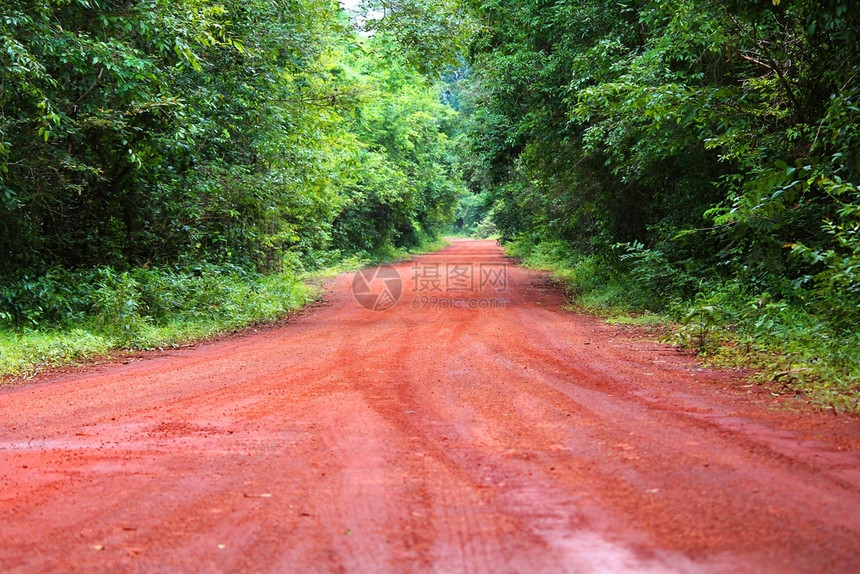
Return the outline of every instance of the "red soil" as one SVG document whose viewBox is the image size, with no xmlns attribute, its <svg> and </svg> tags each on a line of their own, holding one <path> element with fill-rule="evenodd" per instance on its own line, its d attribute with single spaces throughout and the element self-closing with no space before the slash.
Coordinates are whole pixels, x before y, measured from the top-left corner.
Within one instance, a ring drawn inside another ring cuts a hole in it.
<svg viewBox="0 0 860 574">
<path fill-rule="evenodd" d="M 860 420 L 830 415 L 745 384 L 738 374 L 704 369 L 672 349 L 561 308 L 562 296 L 543 275 L 511 266 L 494 242 L 458 240 L 446 250 L 398 266 L 404 289 L 398 304 L 387 310 L 367 311 L 352 298 L 352 277 L 340 277 L 322 304 L 284 326 L 129 362 L 46 376 L 41 381 L 0 392 L 0 571 L 35 571 L 563 572 L 858 572 L 860 559 Z M 504 300 L 504 307 L 479 301 Z"/>
</svg>

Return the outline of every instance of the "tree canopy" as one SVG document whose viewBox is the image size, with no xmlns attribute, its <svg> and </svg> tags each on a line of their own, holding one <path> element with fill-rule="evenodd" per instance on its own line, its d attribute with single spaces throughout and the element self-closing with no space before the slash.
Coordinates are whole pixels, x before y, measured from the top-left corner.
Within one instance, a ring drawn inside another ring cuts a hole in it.
<svg viewBox="0 0 860 574">
<path fill-rule="evenodd" d="M 9 0 L 0 9 L 0 249 L 0 275 L 6 287 L 0 299 L 0 311 L 17 321 L 24 320 L 21 291 L 32 291 L 32 279 L 58 269 L 194 268 L 204 263 L 270 273 L 297 263 L 312 266 L 351 253 L 373 253 L 391 247 L 408 247 L 438 233 L 447 223 L 459 195 L 452 168 L 453 111 L 443 104 L 431 81 L 419 73 L 381 32 L 373 38 L 359 37 L 353 24 L 335 0 Z"/>
<path fill-rule="evenodd" d="M 855 4 L 845 1 L 807 1 L 707 2 L 700 0 L 607 2 L 597 1 L 486 1 L 469 3 L 481 26 L 471 45 L 475 78 L 471 89 L 469 186 L 487 198 L 483 204 L 505 238 L 527 237 L 534 242 L 562 240 L 582 254 L 600 254 L 634 263 L 657 290 L 693 295 L 706 277 L 733 277 L 753 291 L 814 298 L 831 314 L 844 313 L 845 329 L 856 326 L 860 277 L 857 273 L 860 146 L 858 139 L 860 83 L 860 24 Z"/>
</svg>

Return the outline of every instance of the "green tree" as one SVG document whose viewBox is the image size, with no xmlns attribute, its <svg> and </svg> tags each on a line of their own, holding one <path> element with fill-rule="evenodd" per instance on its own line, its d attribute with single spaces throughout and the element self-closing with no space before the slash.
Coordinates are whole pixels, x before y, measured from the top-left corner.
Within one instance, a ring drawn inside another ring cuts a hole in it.
<svg viewBox="0 0 860 574">
<path fill-rule="evenodd" d="M 414 70 L 385 35 L 379 34 L 365 44 L 366 52 L 356 51 L 354 65 L 361 78 L 362 100 L 351 117 L 350 130 L 362 145 L 356 161 L 361 170 L 353 172 L 346 188 L 346 205 L 335 221 L 335 244 L 342 250 L 376 252 L 386 246 L 409 247 L 437 234 L 449 225 L 461 188 L 455 171 L 454 136 L 456 112 L 441 102 L 441 93 Z"/>
</svg>

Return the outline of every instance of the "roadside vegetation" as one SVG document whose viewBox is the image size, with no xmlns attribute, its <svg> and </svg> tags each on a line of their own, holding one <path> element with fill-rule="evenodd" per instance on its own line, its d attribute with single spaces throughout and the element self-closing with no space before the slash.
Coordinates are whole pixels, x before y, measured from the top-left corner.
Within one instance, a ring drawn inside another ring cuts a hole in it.
<svg viewBox="0 0 860 574">
<path fill-rule="evenodd" d="M 688 298 L 660 290 L 661 282 L 613 257 L 584 257 L 562 242 L 544 242 L 538 245 L 515 241 L 507 244 L 507 252 L 527 266 L 548 271 L 564 286 L 574 309 L 599 315 L 611 323 L 642 326 L 648 329 L 655 339 L 697 353 L 707 364 L 720 367 L 739 367 L 754 370 L 753 380 L 770 383 L 777 394 L 805 394 L 826 409 L 860 413 L 860 393 L 858 389 L 858 364 L 860 360 L 860 342 L 855 331 L 848 331 L 844 337 L 833 337 L 832 327 L 827 319 L 813 313 L 805 306 L 753 294 L 736 281 L 702 282 L 695 296 Z"/>
<path fill-rule="evenodd" d="M 860 384 L 860 13 L 853 2 L 800 0 L 627 2 L 519 0 L 474 4 L 474 16 L 480 25 L 472 44 L 473 70 L 462 95 L 469 142 L 465 173 L 472 194 L 464 223 L 476 229 L 490 220 L 511 251 L 531 263 L 558 269 L 577 301 L 592 308 L 648 311 L 666 316 L 678 326 L 675 341 L 703 353 L 762 368 L 762 376 L 808 392 L 828 406 L 858 411 Z"/>
<path fill-rule="evenodd" d="M 446 241 L 438 238 L 409 249 L 389 248 L 375 255 L 355 254 L 341 259 L 336 264 L 311 271 L 293 269 L 267 274 L 246 271 L 240 267 L 206 266 L 185 272 L 139 268 L 118 274 L 109 268 L 49 275 L 30 285 L 30 292 L 40 294 L 26 307 L 41 309 L 39 317 L 31 326 L 0 329 L 0 382 L 31 376 L 45 368 L 73 364 L 104 356 L 113 356 L 119 351 L 151 350 L 175 347 L 254 326 L 279 322 L 303 307 L 318 300 L 325 279 L 372 264 L 405 258 L 414 254 L 441 249 Z"/>
<path fill-rule="evenodd" d="M 434 242 L 448 225 L 463 187 L 454 172 L 456 111 L 441 98 L 443 86 L 427 79 L 383 30 L 367 38 L 335 1 L 199 0 L 120 2 L 109 0 L 9 0 L 0 7 L 0 324 L 0 376 L 29 374 L 45 364 L 61 364 L 120 348 L 145 349 L 171 345 L 283 317 L 316 297 L 312 273 L 391 258 Z"/>
</svg>

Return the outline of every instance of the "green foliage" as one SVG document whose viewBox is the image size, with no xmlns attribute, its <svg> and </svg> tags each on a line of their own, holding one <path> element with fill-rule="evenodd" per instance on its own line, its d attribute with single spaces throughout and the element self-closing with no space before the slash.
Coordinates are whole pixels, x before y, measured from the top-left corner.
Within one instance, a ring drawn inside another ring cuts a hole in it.
<svg viewBox="0 0 860 574">
<path fill-rule="evenodd" d="M 753 367 L 759 370 L 759 378 L 778 382 L 787 391 L 801 390 L 828 407 L 841 410 L 860 411 L 860 351 L 857 329 L 842 329 L 825 313 L 800 301 L 790 301 L 767 293 L 751 294 L 738 282 L 711 285 L 707 293 L 701 293 L 687 310 L 688 316 L 683 318 L 674 341 L 706 354 L 715 363 L 721 365 Z"/>
<path fill-rule="evenodd" d="M 338 3 L 332 0 L 195 0 L 120 2 L 109 0 L 11 0 L 0 5 L 0 203 L 0 325 L 15 330 L 66 330 L 83 325 L 113 346 L 153 346 L 165 329 L 183 331 L 181 324 L 226 327 L 277 317 L 306 299 L 295 279 L 303 270 L 330 265 L 345 257 L 382 257 L 433 239 L 448 225 L 461 192 L 453 151 L 456 111 L 441 102 L 441 90 L 419 73 L 385 32 L 370 40 L 358 39 Z"/>
<path fill-rule="evenodd" d="M 326 55 L 337 48 L 338 12 L 330 1 L 306 0 L 289 13 L 266 1 L 146 0 L 121 8 L 108 1 L 71 2 L 47 0 L 32 2 L 4 2 L 0 28 L 7 49 L 0 56 L 0 110 L 0 170 L 4 200 L 0 206 L 0 250 L 4 255 L 0 275 L 22 268 L 38 270 L 58 266 L 92 267 L 106 264 L 120 268 L 201 259 L 268 268 L 286 250 L 299 244 L 297 236 L 323 226 L 337 204 L 334 190 L 326 188 L 319 159 L 326 141 L 314 133 L 331 127 L 331 115 L 311 103 L 326 101 L 335 83 L 324 69 Z M 303 136 L 313 138 L 313 145 L 291 145 Z"/>
<path fill-rule="evenodd" d="M 205 265 L 188 272 L 141 268 L 121 273 L 109 268 L 43 277 L 35 289 L 30 289 L 32 299 L 22 319 L 25 323 L 14 329 L 0 329 L 0 377 L 28 375 L 47 365 L 60 365 L 123 348 L 149 349 L 173 345 L 258 323 L 275 321 L 313 300 L 317 292 L 292 271 L 266 275 L 248 273 L 237 267 Z M 31 308 L 55 310 L 34 318 Z M 9 301 L 5 300 L 2 309 L 9 316 Z"/>
<path fill-rule="evenodd" d="M 396 256 L 430 242 L 449 224 L 461 187 L 454 167 L 455 111 L 442 103 L 440 88 L 415 71 L 418 50 L 405 57 L 389 36 L 418 33 L 414 22 L 400 24 L 370 40 L 359 39 L 334 0 L 146 0 L 122 3 L 109 0 L 9 0 L 0 10 L 0 375 L 27 375 L 44 365 L 61 364 L 120 348 L 155 348 L 279 318 L 311 301 L 316 291 L 300 280 L 305 270 Z"/>
<path fill-rule="evenodd" d="M 289 295 L 297 286 L 297 272 L 287 271 L 273 275 L 263 275 L 228 264 L 222 265 L 202 264 L 186 271 L 150 268 L 139 268 L 123 273 L 107 266 L 93 270 L 65 271 L 47 274 L 34 281 L 27 279 L 4 287 L 4 296 L 0 303 L 0 312 L 9 324 L 24 329 L 47 328 L 69 328 L 92 321 L 93 327 L 111 336 L 121 338 L 145 329 L 147 325 L 160 326 L 181 318 L 207 317 L 213 319 L 236 316 L 230 307 L 235 301 L 248 306 L 260 298 L 254 290 L 260 285 L 276 281 L 283 282 L 284 294 Z M 292 308 L 290 301 L 285 301 L 286 308 Z"/>
<path fill-rule="evenodd" d="M 549 241 L 537 242 L 524 236 L 507 244 L 506 249 L 509 255 L 520 258 L 525 265 L 551 271 L 554 277 L 564 285 L 567 292 L 578 305 L 600 312 L 637 309 L 643 307 L 641 299 L 637 299 L 643 292 L 636 290 L 630 277 L 621 274 L 611 260 L 600 254 L 585 255 L 572 249 L 566 241 Z"/>
<path fill-rule="evenodd" d="M 860 194 L 855 186 L 841 182 L 828 181 L 824 184 L 832 194 L 836 195 L 842 205 L 838 212 L 839 221 L 826 220 L 821 228 L 833 240 L 829 248 L 811 248 L 801 243 L 792 245 L 792 254 L 800 258 L 816 271 L 814 275 L 801 277 L 796 283 L 812 282 L 809 297 L 819 313 L 827 316 L 830 324 L 846 334 L 857 333 L 860 322 Z"/>
<path fill-rule="evenodd" d="M 629 2 L 516 0 L 468 3 L 481 27 L 472 44 L 472 73 L 463 92 L 466 136 L 472 156 L 462 162 L 470 191 L 490 197 L 487 207 L 504 240 L 543 248 L 561 242 L 570 252 L 560 260 L 578 294 L 600 306 L 605 303 L 665 312 L 680 322 L 680 341 L 701 351 L 714 352 L 739 328 L 759 348 L 768 337 L 781 343 L 824 382 L 826 373 L 848 382 L 858 366 L 840 362 L 839 346 L 853 343 L 860 323 L 857 273 L 860 166 L 860 14 L 847 0 L 776 2 L 707 2 L 700 0 Z M 784 303 L 818 339 L 803 336 L 784 322 L 770 331 L 757 328 L 758 316 L 746 303 L 766 294 L 773 305 Z M 598 262 L 606 283 L 591 290 L 584 270 Z M 808 346 L 800 349 L 786 333 Z"/>
<path fill-rule="evenodd" d="M 563 284 L 577 307 L 602 315 L 611 323 L 644 325 L 663 340 L 700 353 L 707 361 L 720 366 L 754 367 L 762 380 L 776 381 L 787 392 L 803 391 L 827 408 L 860 412 L 860 337 L 855 329 L 837 329 L 828 315 L 809 308 L 803 301 L 788 301 L 767 293 L 753 294 L 737 280 L 715 280 L 700 284 L 701 290 L 690 298 L 667 301 L 642 285 L 641 269 L 632 271 L 615 259 L 596 255 L 583 256 L 572 250 L 567 242 L 545 242 L 537 244 L 524 238 L 507 244 L 508 254 L 522 258 L 527 265 L 552 271 L 554 278 Z M 659 313 L 641 311 L 657 303 Z M 645 269 L 653 269 L 651 262 Z"/>
<path fill-rule="evenodd" d="M 0 329 L 0 385 L 10 377 L 31 376 L 44 366 L 69 364 L 85 358 L 107 354 L 111 348 L 110 340 L 105 336 L 92 333 L 84 329 L 79 328 L 60 333 L 55 332 L 25 331 Z"/>
<path fill-rule="evenodd" d="M 691 348 L 701 354 L 716 351 L 720 342 L 716 334 L 722 324 L 723 318 L 718 307 L 711 305 L 704 305 L 691 308 L 683 318 L 676 334 L 676 343 L 683 347 Z"/>
<path fill-rule="evenodd" d="M 474 226 L 473 237 L 481 239 L 496 237 L 498 234 L 498 229 L 491 217 L 486 217 Z"/>
<path fill-rule="evenodd" d="M 294 269 L 267 275 L 246 271 L 239 266 L 203 264 L 186 271 L 138 268 L 130 272 L 119 273 L 109 267 L 90 271 L 65 272 L 41 278 L 38 289 L 31 289 L 30 306 L 59 310 L 51 314 L 43 314 L 31 321 L 25 314 L 17 326 L 8 325 L 8 320 L 0 320 L 0 384 L 6 379 L 33 375 L 44 367 L 66 365 L 124 349 L 152 349 L 177 345 L 263 323 L 275 322 L 318 298 L 320 280 L 382 261 L 352 256 L 341 259 L 332 267 L 307 273 Z M 438 250 L 446 245 L 443 239 L 438 239 L 420 244 L 411 250 L 391 249 L 388 254 L 392 258 L 405 258 L 415 253 Z M 0 316 L 9 315 L 9 300 L 4 300 L 0 306 Z"/>
<path fill-rule="evenodd" d="M 490 225 L 495 226 L 489 213 L 489 204 L 491 200 L 487 192 L 476 194 L 466 192 L 460 198 L 454 216 L 454 228 L 459 232 L 469 234 L 475 231 L 478 226 L 483 225 Z"/>
<path fill-rule="evenodd" d="M 373 55 L 355 54 L 350 62 L 361 83 L 362 99 L 349 119 L 349 128 L 359 142 L 354 161 L 345 173 L 344 206 L 333 222 L 333 245 L 344 253 L 363 253 L 377 255 L 389 247 L 402 248 L 414 247 L 448 227 L 462 187 L 457 179 L 453 145 L 455 111 L 441 102 L 438 89 L 430 87 L 407 63 L 387 37 L 379 35 L 366 43 L 364 48 Z"/>
<path fill-rule="evenodd" d="M 95 316 L 102 331 L 126 344 L 133 343 L 135 336 L 145 327 L 145 320 L 140 313 L 140 287 L 137 281 L 126 272 L 116 275 L 110 268 L 101 270 L 97 290 L 93 293 Z"/>
<path fill-rule="evenodd" d="M 398 49 L 410 63 L 423 73 L 428 73 L 439 70 L 445 65 L 456 64 L 463 54 L 474 28 L 474 23 L 470 14 L 461 3 L 453 0 L 363 0 L 363 12 L 365 13 L 364 30 L 372 34 L 384 34 L 396 40 Z"/>
<path fill-rule="evenodd" d="M 637 291 L 646 295 L 651 304 L 647 307 L 654 310 L 662 310 L 675 299 L 683 299 L 690 296 L 702 287 L 701 279 L 687 272 L 683 265 L 670 260 L 670 256 L 657 249 L 647 249 L 642 243 L 635 241 L 628 244 L 618 244 L 615 248 L 622 249 L 623 253 L 619 255 L 619 260 L 626 264 L 623 268 L 637 285 Z"/>
</svg>

